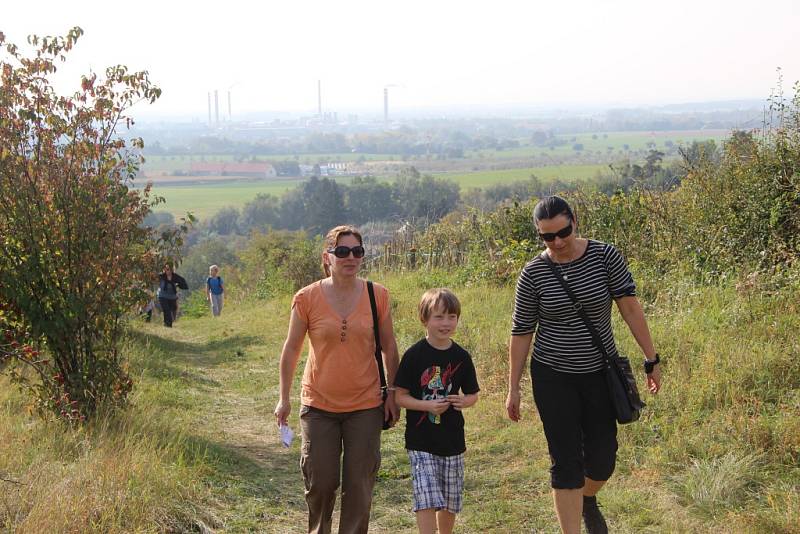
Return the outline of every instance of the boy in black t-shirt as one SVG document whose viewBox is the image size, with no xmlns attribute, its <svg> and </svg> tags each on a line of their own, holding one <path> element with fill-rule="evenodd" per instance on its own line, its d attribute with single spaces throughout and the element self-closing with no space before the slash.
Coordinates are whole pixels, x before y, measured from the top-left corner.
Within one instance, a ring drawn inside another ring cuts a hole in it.
<svg viewBox="0 0 800 534">
<path fill-rule="evenodd" d="M 456 515 L 462 507 L 464 468 L 463 455 L 465 448 L 463 409 L 473 406 L 478 400 L 479 387 L 474 366 L 469 353 L 450 339 L 457 327 L 461 309 L 457 298 L 449 289 L 431 289 L 423 295 L 418 308 L 420 319 L 426 329 L 426 336 L 406 351 L 401 361 L 395 380 L 397 405 L 406 408 L 405 441 L 411 464 L 415 511 L 420 534 L 436 533 L 445 534 L 452 533 Z"/>
</svg>

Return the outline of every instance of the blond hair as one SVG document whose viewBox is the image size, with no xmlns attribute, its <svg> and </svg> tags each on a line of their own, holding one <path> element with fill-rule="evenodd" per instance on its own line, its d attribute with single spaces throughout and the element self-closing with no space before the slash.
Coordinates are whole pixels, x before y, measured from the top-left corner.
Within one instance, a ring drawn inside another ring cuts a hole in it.
<svg viewBox="0 0 800 534">
<path fill-rule="evenodd" d="M 460 318 L 461 308 L 460 302 L 452 291 L 446 288 L 435 288 L 427 291 L 423 294 L 418 306 L 418 312 L 420 320 L 423 324 L 427 323 L 431 315 L 440 305 L 447 314 L 454 314 Z"/>
<path fill-rule="evenodd" d="M 352 235 L 357 238 L 359 244 L 363 246 L 363 239 L 361 234 L 355 227 L 347 225 L 340 225 L 329 230 L 324 239 L 324 252 L 334 248 L 338 245 L 339 238 L 343 236 Z M 326 277 L 331 277 L 330 267 L 323 259 L 322 266 L 323 270 Z"/>
</svg>

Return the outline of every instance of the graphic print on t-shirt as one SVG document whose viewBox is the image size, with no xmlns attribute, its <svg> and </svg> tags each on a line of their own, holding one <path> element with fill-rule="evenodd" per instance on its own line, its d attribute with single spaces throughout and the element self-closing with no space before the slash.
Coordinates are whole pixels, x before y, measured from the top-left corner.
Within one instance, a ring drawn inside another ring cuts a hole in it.
<svg viewBox="0 0 800 534">
<path fill-rule="evenodd" d="M 463 362 L 459 362 L 454 368 L 449 362 L 446 369 L 442 371 L 440 366 L 432 366 L 427 368 L 422 374 L 420 378 L 420 385 L 422 388 L 422 400 L 434 400 L 446 398 L 450 393 L 453 387 L 452 378 L 455 373 Z M 440 416 L 431 412 L 421 414 L 422 415 L 416 425 L 419 426 L 427 416 L 430 422 L 434 424 L 439 424 L 441 420 Z"/>
</svg>

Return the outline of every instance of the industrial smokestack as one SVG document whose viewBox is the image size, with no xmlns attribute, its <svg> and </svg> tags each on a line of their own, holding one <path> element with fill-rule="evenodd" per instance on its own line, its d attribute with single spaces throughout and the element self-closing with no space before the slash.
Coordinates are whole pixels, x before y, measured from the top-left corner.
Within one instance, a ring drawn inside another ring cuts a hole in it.
<svg viewBox="0 0 800 534">
<path fill-rule="evenodd" d="M 214 105 L 215 119 L 215 123 L 218 127 L 219 123 L 219 111 L 218 94 L 218 90 L 215 89 L 214 94 Z"/>
<path fill-rule="evenodd" d="M 211 93 L 209 90 L 208 95 L 208 123 L 210 127 L 212 124 L 212 112 L 211 97 Z"/>
<path fill-rule="evenodd" d="M 231 91 L 229 90 L 227 94 L 228 98 L 228 119 L 230 123 L 232 121 L 231 102 Z"/>
<path fill-rule="evenodd" d="M 384 121 L 388 123 L 388 88 L 385 87 L 383 91 L 384 93 Z"/>
<path fill-rule="evenodd" d="M 318 114 L 320 118 L 322 117 L 322 113 L 321 92 L 321 80 L 318 80 Z"/>
</svg>

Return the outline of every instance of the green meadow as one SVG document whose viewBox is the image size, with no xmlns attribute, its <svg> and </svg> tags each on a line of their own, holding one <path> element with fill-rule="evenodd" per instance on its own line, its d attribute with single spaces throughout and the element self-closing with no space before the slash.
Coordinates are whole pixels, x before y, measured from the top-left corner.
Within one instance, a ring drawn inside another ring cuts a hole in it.
<svg viewBox="0 0 800 534">
<path fill-rule="evenodd" d="M 184 185 L 154 185 L 153 193 L 164 198 L 166 202 L 156 207 L 155 211 L 166 211 L 172 213 L 176 218 L 184 216 L 188 210 L 201 220 L 210 217 L 221 208 L 230 206 L 240 209 L 259 194 L 268 194 L 280 196 L 303 181 L 300 179 L 255 182 L 230 180 L 225 182 L 207 183 L 196 183 Z M 569 183 L 593 178 L 600 172 L 607 169 L 607 165 L 566 165 L 461 173 L 435 173 L 436 178 L 445 178 L 456 182 L 464 189 L 489 186 L 527 179 L 534 174 L 545 183 L 557 179 Z M 347 184 L 352 179 L 348 177 L 335 177 L 337 182 Z"/>
<path fill-rule="evenodd" d="M 458 183 L 462 189 L 467 189 L 479 187 L 483 188 L 499 184 L 525 180 L 534 175 L 545 183 L 556 180 L 571 183 L 582 180 L 587 180 L 595 177 L 598 173 L 608 169 L 607 165 L 598 164 L 590 165 L 560 165 L 514 169 L 483 171 L 464 173 L 437 173 L 436 177 L 449 179 Z"/>
<path fill-rule="evenodd" d="M 246 203 L 252 201 L 258 194 L 280 196 L 302 182 L 298 179 L 286 180 L 256 181 L 237 181 L 233 180 L 213 183 L 198 183 L 183 185 L 154 185 L 153 193 L 164 198 L 165 202 L 155 207 L 154 211 L 166 211 L 171 213 L 177 218 L 184 216 L 187 212 L 191 212 L 201 220 L 209 217 L 222 208 L 232 206 L 241 209 Z"/>
<path fill-rule="evenodd" d="M 366 154 L 347 152 L 343 153 L 319 154 L 281 154 L 256 156 L 252 158 L 246 158 L 242 161 L 285 161 L 294 160 L 300 164 L 311 165 L 332 162 L 346 162 L 359 160 L 370 161 L 401 160 L 400 156 L 396 156 L 385 154 Z M 235 155 L 146 155 L 142 169 L 144 173 L 151 172 L 171 172 L 189 169 L 191 165 L 203 162 L 232 162 L 237 160 Z"/>
<path fill-rule="evenodd" d="M 651 146 L 657 150 L 668 151 L 671 147 L 688 146 L 694 141 L 701 142 L 712 140 L 719 142 L 726 138 L 730 132 L 724 130 L 711 130 L 707 131 L 668 131 L 646 132 L 608 132 L 592 134 L 559 134 L 555 138 L 564 143 L 552 148 L 548 146 L 536 146 L 525 143 L 520 147 L 501 150 L 487 149 L 467 152 L 464 156 L 471 158 L 504 160 L 505 159 L 544 158 L 550 157 L 561 158 L 578 154 L 572 145 L 579 144 L 583 145 L 582 153 L 596 152 L 618 156 L 624 156 L 625 154 L 648 150 Z"/>
</svg>

